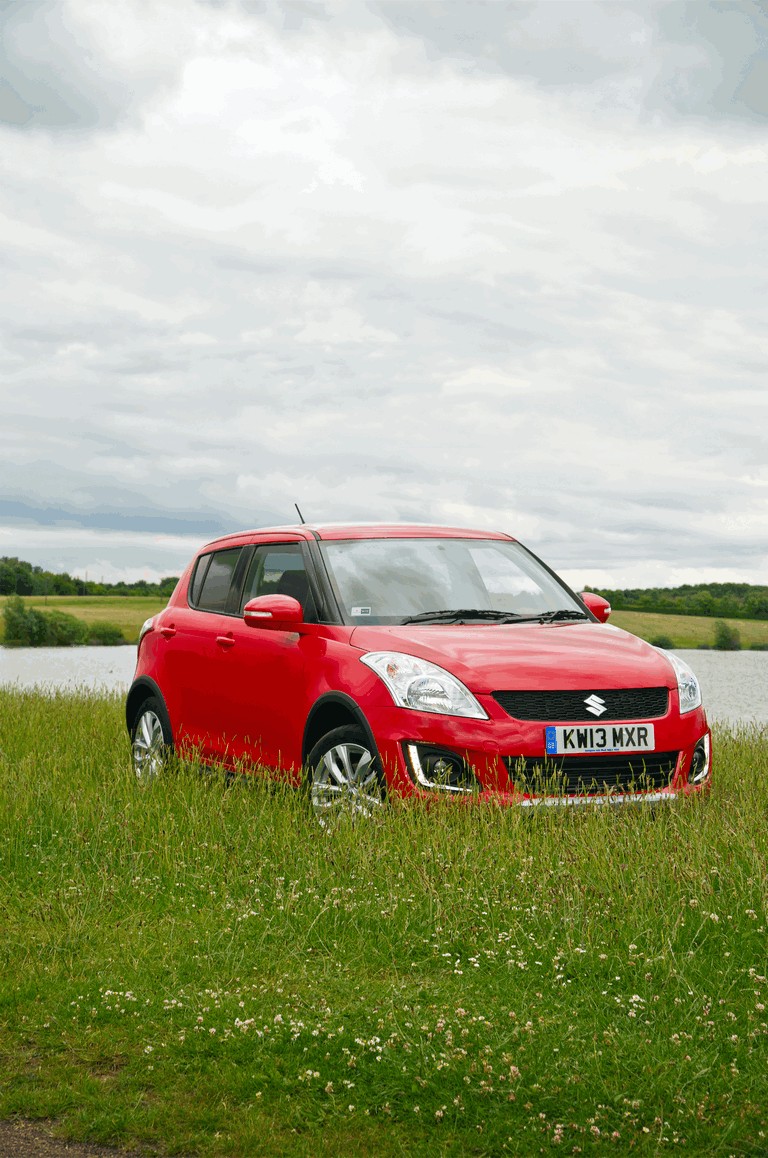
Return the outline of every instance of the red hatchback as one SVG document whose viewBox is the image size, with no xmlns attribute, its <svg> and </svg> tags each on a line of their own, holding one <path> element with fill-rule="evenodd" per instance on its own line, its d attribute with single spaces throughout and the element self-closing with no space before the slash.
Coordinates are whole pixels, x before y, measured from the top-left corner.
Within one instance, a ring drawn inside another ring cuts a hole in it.
<svg viewBox="0 0 768 1158">
<path fill-rule="evenodd" d="M 389 792 L 425 797 L 474 796 L 527 807 L 669 800 L 710 786 L 711 739 L 696 677 L 680 659 L 606 623 L 610 605 L 594 594 L 576 595 L 530 551 L 506 534 L 419 525 L 298 525 L 235 533 L 203 547 L 181 578 L 166 608 L 143 626 L 126 714 L 136 775 L 141 781 L 156 775 L 170 749 L 228 767 L 280 769 L 298 784 L 306 780 L 321 824 L 340 811 L 370 814 L 381 806 Z"/>
</svg>

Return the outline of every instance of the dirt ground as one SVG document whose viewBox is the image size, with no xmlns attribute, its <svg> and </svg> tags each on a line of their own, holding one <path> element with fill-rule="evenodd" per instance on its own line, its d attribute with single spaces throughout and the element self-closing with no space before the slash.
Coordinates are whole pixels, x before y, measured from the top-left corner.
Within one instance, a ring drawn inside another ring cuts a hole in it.
<svg viewBox="0 0 768 1158">
<path fill-rule="evenodd" d="M 53 1136 L 51 1132 L 54 1123 L 15 1120 L 0 1122 L 0 1158 L 141 1158 L 149 1152 L 133 1150 L 128 1151 L 92 1144 L 68 1142 Z"/>
</svg>

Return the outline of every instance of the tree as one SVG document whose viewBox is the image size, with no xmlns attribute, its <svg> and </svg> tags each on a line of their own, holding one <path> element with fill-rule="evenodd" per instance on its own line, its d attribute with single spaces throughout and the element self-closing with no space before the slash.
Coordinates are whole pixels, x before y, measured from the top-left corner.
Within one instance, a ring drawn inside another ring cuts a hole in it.
<svg viewBox="0 0 768 1158">
<path fill-rule="evenodd" d="M 3 558 L 0 562 L 0 595 L 10 595 L 15 594 L 16 573 L 9 560 Z"/>
<path fill-rule="evenodd" d="M 739 631 L 731 625 L 722 620 L 717 620 L 714 625 L 715 631 L 715 637 L 714 648 L 718 650 L 741 650 L 741 643 Z"/>
</svg>

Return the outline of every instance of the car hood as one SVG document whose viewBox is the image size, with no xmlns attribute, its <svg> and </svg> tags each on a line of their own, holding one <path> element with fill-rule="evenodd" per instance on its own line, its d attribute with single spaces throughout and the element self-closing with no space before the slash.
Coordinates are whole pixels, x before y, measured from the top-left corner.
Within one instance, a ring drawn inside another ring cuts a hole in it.
<svg viewBox="0 0 768 1158">
<path fill-rule="evenodd" d="M 669 661 L 662 652 L 636 637 L 612 625 L 593 623 L 568 623 L 564 624 L 385 626 L 358 627 L 352 633 L 350 644 L 364 651 L 400 651 L 435 663 L 453 673 L 473 691 L 482 693 L 500 690 L 561 690 L 604 689 L 624 687 L 676 686 L 676 677 Z"/>
</svg>

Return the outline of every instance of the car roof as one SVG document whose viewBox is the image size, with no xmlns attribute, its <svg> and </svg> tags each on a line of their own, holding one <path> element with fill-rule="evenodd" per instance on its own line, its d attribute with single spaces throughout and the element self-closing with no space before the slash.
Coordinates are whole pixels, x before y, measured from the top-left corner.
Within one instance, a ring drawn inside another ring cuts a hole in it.
<svg viewBox="0 0 768 1158">
<path fill-rule="evenodd" d="M 232 533 L 206 544 L 203 551 L 284 534 L 325 541 L 354 539 L 425 538 L 489 539 L 513 541 L 513 536 L 502 532 L 414 523 L 340 523 L 292 524 L 257 528 Z"/>
</svg>

